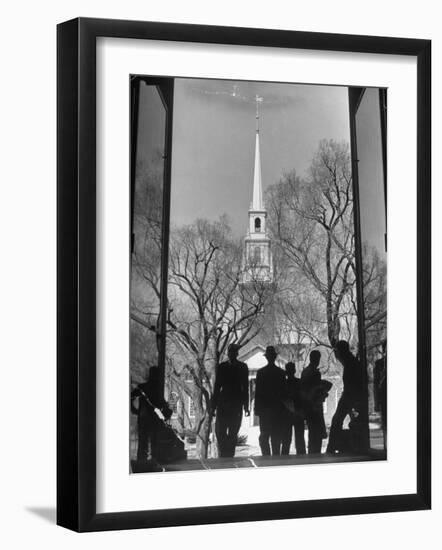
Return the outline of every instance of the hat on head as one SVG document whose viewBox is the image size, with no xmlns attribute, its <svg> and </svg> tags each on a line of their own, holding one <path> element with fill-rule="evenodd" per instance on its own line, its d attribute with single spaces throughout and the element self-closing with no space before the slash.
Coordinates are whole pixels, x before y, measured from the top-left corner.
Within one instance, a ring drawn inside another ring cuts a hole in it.
<svg viewBox="0 0 442 550">
<path fill-rule="evenodd" d="M 231 343 L 228 347 L 228 351 L 239 351 L 240 347 L 240 345 L 235 343 Z"/>
<path fill-rule="evenodd" d="M 274 346 L 267 346 L 265 351 L 264 354 L 267 358 L 269 356 L 272 357 L 276 357 L 278 354 Z"/>
</svg>

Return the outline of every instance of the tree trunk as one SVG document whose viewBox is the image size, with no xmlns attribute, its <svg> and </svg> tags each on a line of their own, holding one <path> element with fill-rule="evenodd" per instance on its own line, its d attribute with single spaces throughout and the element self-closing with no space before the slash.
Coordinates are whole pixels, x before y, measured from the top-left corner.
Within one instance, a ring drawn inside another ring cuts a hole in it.
<svg viewBox="0 0 442 550">
<path fill-rule="evenodd" d="M 198 458 L 206 459 L 208 456 L 209 442 L 211 427 L 211 422 L 207 413 L 203 411 L 204 419 L 200 416 L 198 424 L 200 427 L 199 431 L 197 434 L 196 446 L 196 450 Z"/>
</svg>

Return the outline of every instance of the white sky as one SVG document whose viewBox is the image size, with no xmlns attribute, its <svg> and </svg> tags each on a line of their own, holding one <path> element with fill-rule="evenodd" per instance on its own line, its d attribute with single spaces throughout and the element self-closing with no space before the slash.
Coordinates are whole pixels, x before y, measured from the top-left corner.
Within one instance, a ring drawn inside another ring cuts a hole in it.
<svg viewBox="0 0 442 550">
<path fill-rule="evenodd" d="M 247 225 L 247 214 L 252 194 L 255 136 L 255 94 L 263 98 L 260 108 L 260 133 L 261 159 L 264 193 L 266 187 L 278 181 L 282 174 L 295 168 L 300 175 L 306 171 L 321 139 L 349 140 L 348 92 L 346 87 L 192 79 L 175 79 L 171 208 L 171 221 L 174 226 L 190 223 L 197 218 L 217 219 L 221 214 L 228 214 L 234 233 L 239 236 L 245 233 Z"/>
</svg>

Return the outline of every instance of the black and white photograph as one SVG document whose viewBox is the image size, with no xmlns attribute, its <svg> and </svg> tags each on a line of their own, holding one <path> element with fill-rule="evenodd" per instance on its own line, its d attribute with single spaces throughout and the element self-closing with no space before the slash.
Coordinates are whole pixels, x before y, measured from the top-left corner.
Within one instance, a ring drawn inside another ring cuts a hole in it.
<svg viewBox="0 0 442 550">
<path fill-rule="evenodd" d="M 282 544 L 334 550 L 433 549 L 439 539 L 442 516 L 442 439 L 440 435 L 442 369 L 433 364 L 442 327 L 442 276 L 441 155 L 442 39 L 439 4 L 434 0 L 396 4 L 377 0 L 360 5 L 351 0 L 259 3 L 253 0 L 136 2 L 27 0 L 4 4 L 2 35 L 2 191 L 2 364 L 1 546 L 7 550 L 27 550 L 44 541 L 45 550 L 145 548 L 191 550 L 270 550 Z"/>
<path fill-rule="evenodd" d="M 241 468 L 284 467 L 335 462 L 387 460 L 387 244 L 386 179 L 387 88 L 163 77 L 130 75 L 131 148 L 130 307 L 130 473 Z"/>
</svg>

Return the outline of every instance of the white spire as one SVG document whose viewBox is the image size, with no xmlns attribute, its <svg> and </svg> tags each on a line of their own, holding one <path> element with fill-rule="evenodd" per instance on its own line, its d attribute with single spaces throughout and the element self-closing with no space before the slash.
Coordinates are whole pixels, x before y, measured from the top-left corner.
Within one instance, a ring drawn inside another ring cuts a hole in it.
<svg viewBox="0 0 442 550">
<path fill-rule="evenodd" d="M 259 131 L 259 113 L 258 106 L 262 99 L 256 94 L 256 134 L 255 153 L 254 176 L 253 190 L 252 209 L 255 210 L 263 210 L 264 208 L 262 193 L 262 184 L 261 167 L 260 154 Z"/>
</svg>

